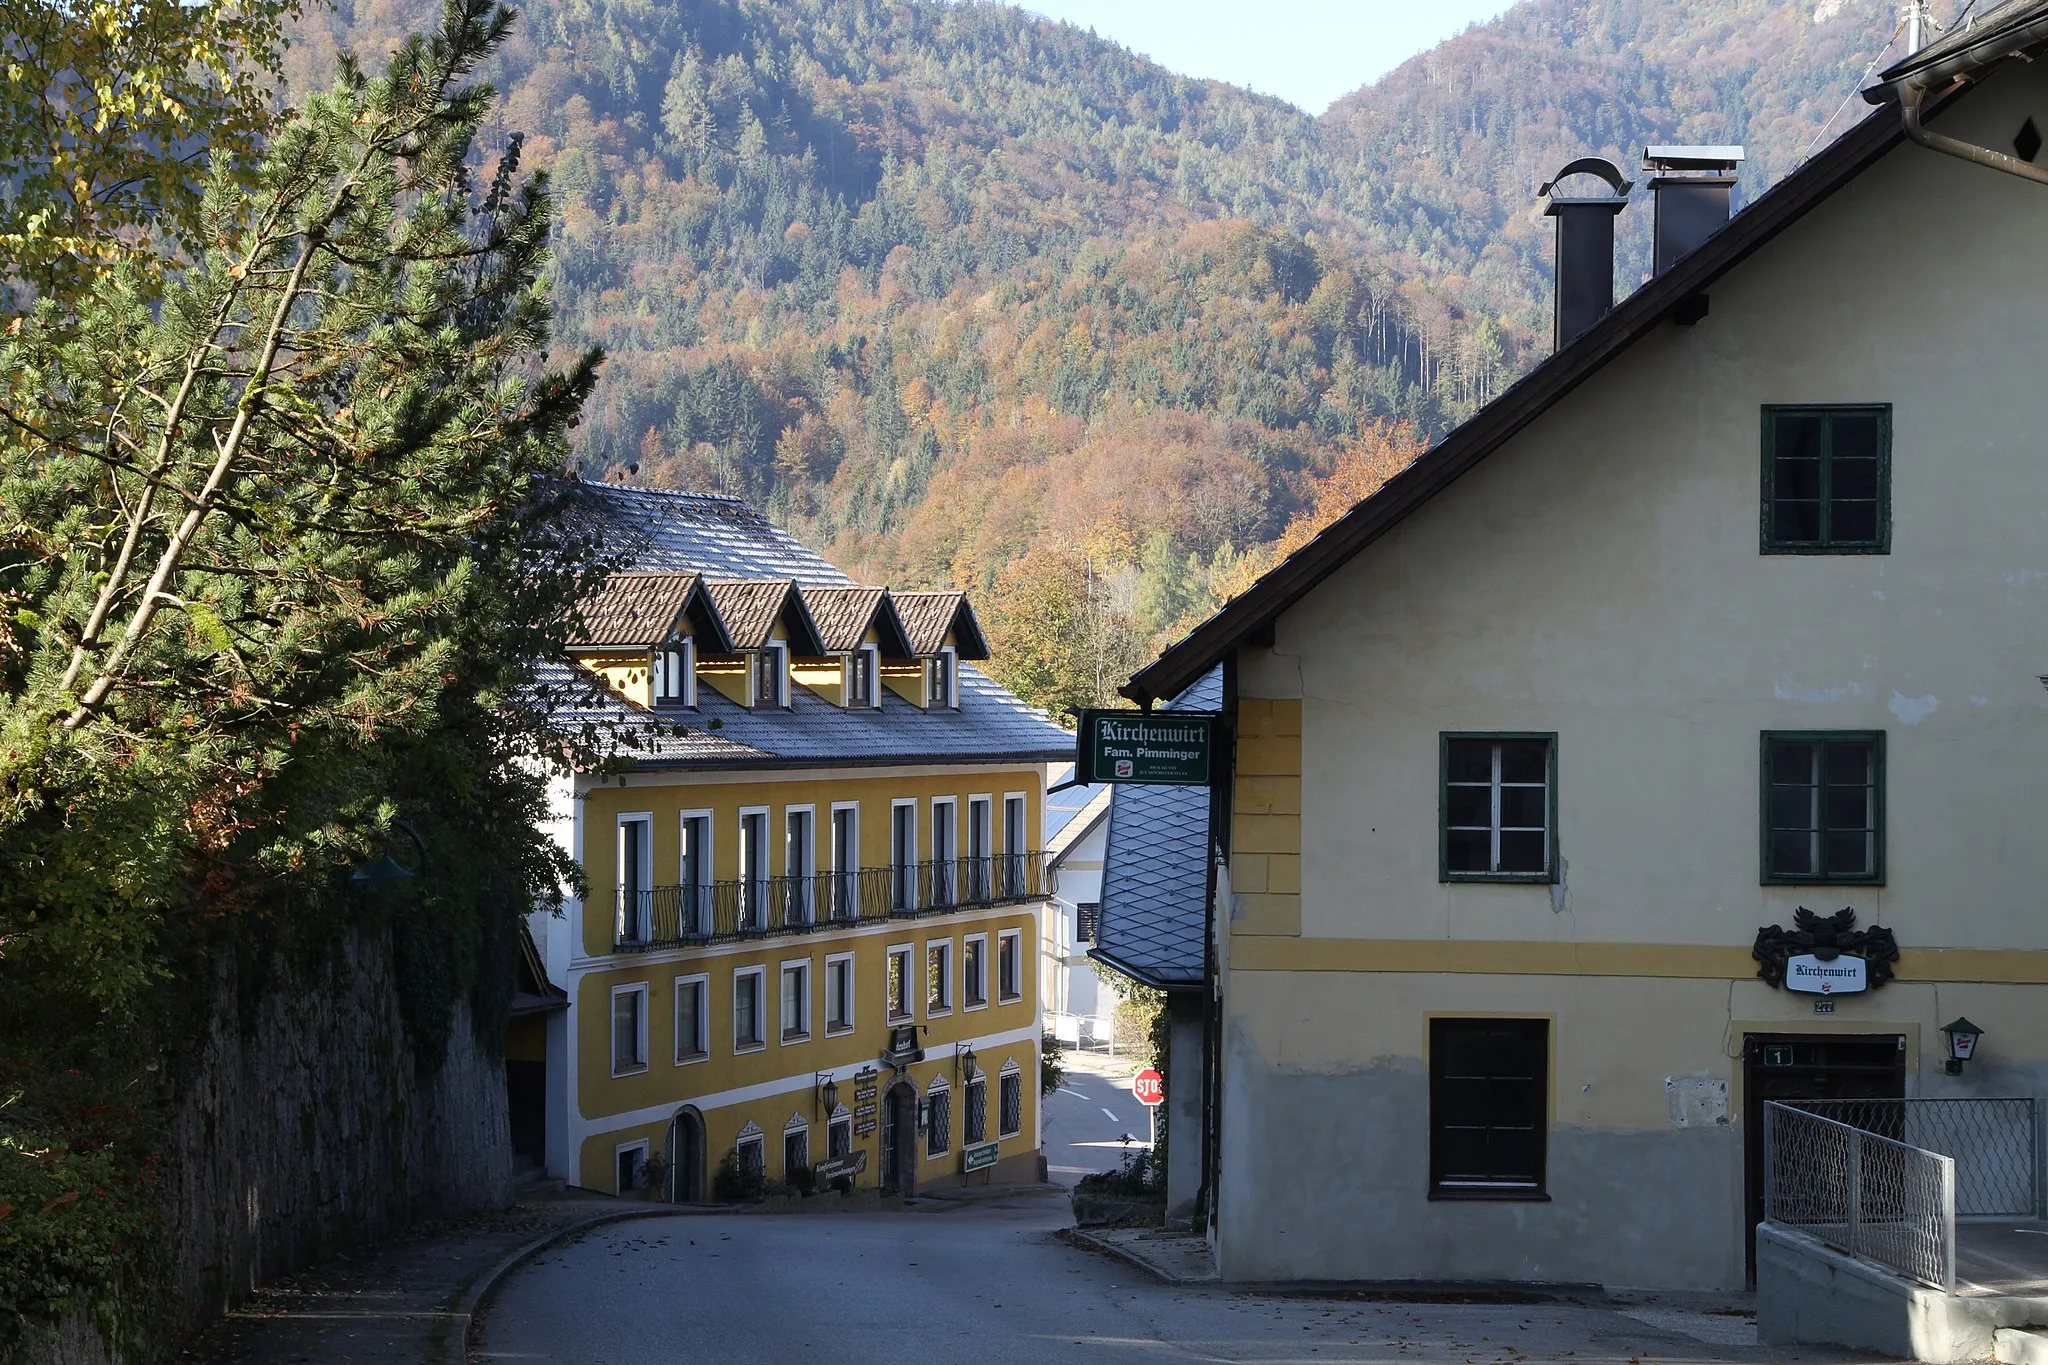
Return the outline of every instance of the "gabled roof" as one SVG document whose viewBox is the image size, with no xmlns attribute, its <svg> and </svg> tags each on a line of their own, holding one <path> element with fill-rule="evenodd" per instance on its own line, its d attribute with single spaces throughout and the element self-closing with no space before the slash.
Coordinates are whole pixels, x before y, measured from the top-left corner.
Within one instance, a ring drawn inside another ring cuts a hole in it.
<svg viewBox="0 0 2048 1365">
<path fill-rule="evenodd" d="M 761 649 L 768 643 L 778 620 L 787 624 L 791 652 L 806 655 L 820 653 L 816 632 L 795 583 L 786 579 L 776 580 L 706 579 L 704 588 L 717 610 L 733 649 L 742 651 Z"/>
<path fill-rule="evenodd" d="M 937 655 L 943 647 L 946 634 L 950 631 L 955 634 L 958 657 L 965 659 L 988 659 L 989 651 L 977 620 L 964 592 L 942 591 L 895 592 L 891 597 L 907 634 L 912 653 L 921 656 Z"/>
<path fill-rule="evenodd" d="M 1240 646 L 1262 636 L 1282 614 L 1343 565 L 1446 488 L 1694 298 L 1906 139 L 1899 119 L 1881 111 L 1853 127 L 1716 231 L 1697 249 L 1654 278 L 1437 443 L 1414 462 L 1227 603 L 1130 680 L 1120 691 L 1142 704 L 1178 694 Z M 1946 108 L 1965 88 L 1928 103 L 1929 113 Z"/>
<path fill-rule="evenodd" d="M 849 653 L 860 647 L 871 625 L 881 633 L 881 653 L 898 659 L 912 652 L 890 595 L 884 588 L 803 586 L 799 591 L 825 653 Z"/>
<path fill-rule="evenodd" d="M 1171 990 L 1199 987 L 1204 979 L 1209 899 L 1210 795 L 1208 787 L 1117 784 L 1113 787 L 1103 873 L 1097 945 L 1089 955 L 1145 984 Z M 1166 706 L 1166 710 L 1219 710 L 1222 704 L 1221 669 L 1213 669 Z"/>
<path fill-rule="evenodd" d="M 572 528 L 595 535 L 602 549 L 637 569 L 694 571 L 708 578 L 788 580 L 803 584 L 844 585 L 853 581 L 809 547 L 738 499 L 716 495 L 645 489 L 625 485 L 585 482 L 565 518 Z"/>
<path fill-rule="evenodd" d="M 693 572 L 616 572 L 577 606 L 578 628 L 567 642 L 571 648 L 649 648 L 669 638 L 694 604 L 699 624 L 712 627 L 716 649 L 728 647 L 719 622 L 700 589 L 701 578 Z"/>
</svg>

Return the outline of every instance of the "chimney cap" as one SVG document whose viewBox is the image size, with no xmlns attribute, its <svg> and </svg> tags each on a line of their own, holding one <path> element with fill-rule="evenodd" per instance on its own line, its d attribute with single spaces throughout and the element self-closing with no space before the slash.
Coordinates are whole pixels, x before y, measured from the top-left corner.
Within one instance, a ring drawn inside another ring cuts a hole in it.
<svg viewBox="0 0 2048 1365">
<path fill-rule="evenodd" d="M 1730 173 L 1745 160 L 1744 148 L 1739 145 L 1654 145 L 1644 147 L 1643 160 L 1645 169 L 1656 171 L 1697 170 Z"/>
<path fill-rule="evenodd" d="M 1557 185 L 1571 176 L 1583 173 L 1594 175 L 1607 183 L 1612 191 L 1612 202 L 1623 203 L 1632 185 L 1613 162 L 1603 157 L 1589 156 L 1576 159 L 1565 166 L 1549 181 L 1543 184 L 1538 191 L 1539 195 L 1550 196 Z M 1558 196 L 1558 200 L 1564 202 L 1611 202 L 1607 199 Z"/>
</svg>

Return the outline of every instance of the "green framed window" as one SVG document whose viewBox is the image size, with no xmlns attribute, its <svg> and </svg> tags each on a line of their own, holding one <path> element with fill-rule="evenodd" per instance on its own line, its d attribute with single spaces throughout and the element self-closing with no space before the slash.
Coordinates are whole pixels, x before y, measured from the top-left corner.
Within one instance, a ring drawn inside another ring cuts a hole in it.
<svg viewBox="0 0 2048 1365">
<path fill-rule="evenodd" d="M 1440 737 L 1440 879 L 1444 881 L 1553 882 L 1556 876 L 1556 735 L 1547 733 L 1477 734 L 1446 733 Z"/>
<path fill-rule="evenodd" d="M 1885 736 L 1883 732 L 1767 732 L 1762 733 L 1762 883 L 1882 883 L 1884 874 L 1884 778 Z"/>
<path fill-rule="evenodd" d="M 1889 404 L 1833 406 L 1803 405 L 1766 406 L 1763 410 L 1762 552 L 1768 554 L 1884 554 L 1889 552 L 1891 411 Z"/>
</svg>

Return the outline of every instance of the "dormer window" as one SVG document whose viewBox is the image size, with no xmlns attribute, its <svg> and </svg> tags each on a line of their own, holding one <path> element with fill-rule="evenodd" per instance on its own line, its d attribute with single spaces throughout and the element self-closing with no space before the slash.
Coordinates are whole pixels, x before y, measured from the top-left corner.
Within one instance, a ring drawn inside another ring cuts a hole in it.
<svg viewBox="0 0 2048 1365">
<path fill-rule="evenodd" d="M 751 662 L 751 684 L 750 693 L 754 707 L 785 707 L 789 704 L 788 685 L 787 646 L 782 642 L 774 641 L 754 653 Z"/>
<path fill-rule="evenodd" d="M 845 658 L 845 705 L 850 709 L 873 708 L 879 705 L 880 675 L 879 648 L 865 645 Z"/>
<path fill-rule="evenodd" d="M 694 707 L 696 703 L 696 690 L 693 640 L 684 639 L 669 642 L 656 649 L 653 664 L 653 700 L 658 705 Z"/>
<path fill-rule="evenodd" d="M 926 704 L 929 709 L 957 709 L 959 704 L 958 691 L 957 654 L 953 648 L 948 647 L 926 661 Z"/>
</svg>

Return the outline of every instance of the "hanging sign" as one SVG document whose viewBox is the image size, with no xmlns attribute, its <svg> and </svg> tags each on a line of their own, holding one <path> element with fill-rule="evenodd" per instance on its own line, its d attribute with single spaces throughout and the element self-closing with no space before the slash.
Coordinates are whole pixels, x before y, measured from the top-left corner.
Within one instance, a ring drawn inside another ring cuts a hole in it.
<svg viewBox="0 0 2048 1365">
<path fill-rule="evenodd" d="M 1080 784 L 1109 783 L 1203 786 L 1210 784 L 1220 715 L 1209 712 L 1141 712 L 1133 710 L 1084 710 L 1079 713 L 1075 780 Z"/>
<path fill-rule="evenodd" d="M 963 1154 L 963 1173 L 970 1173 L 993 1166 L 997 1162 L 999 1145 L 996 1141 L 965 1147 Z"/>
</svg>

